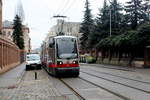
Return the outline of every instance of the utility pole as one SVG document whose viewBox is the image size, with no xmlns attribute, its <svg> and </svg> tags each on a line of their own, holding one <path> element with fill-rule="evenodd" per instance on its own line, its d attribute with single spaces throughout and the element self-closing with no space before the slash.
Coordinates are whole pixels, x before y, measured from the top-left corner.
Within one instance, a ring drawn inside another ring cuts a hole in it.
<svg viewBox="0 0 150 100">
<path fill-rule="evenodd" d="M 112 30 L 111 19 L 112 21 L 111 16 L 112 14 L 111 9 L 112 9 L 110 4 L 110 8 L 109 11 L 110 9 L 110 37 L 111 35 L 112 31 L 111 33 Z M 110 0 L 107 0 L 110 2 L 108 3 L 112 4 Z"/>
<path fill-rule="evenodd" d="M 150 23 L 150 1 L 148 4 L 148 13 L 149 25 Z"/>
<path fill-rule="evenodd" d="M 52 17 L 55 18 L 63 18 L 61 23 L 60 30 L 59 32 L 59 22 L 57 23 L 58 25 L 58 33 L 55 34 L 60 35 L 64 35 L 63 31 L 64 19 L 65 18 L 67 18 L 67 16 L 57 15 Z"/>
<path fill-rule="evenodd" d="M 110 37 L 111 35 L 111 8 L 109 9 L 110 13 Z"/>
</svg>

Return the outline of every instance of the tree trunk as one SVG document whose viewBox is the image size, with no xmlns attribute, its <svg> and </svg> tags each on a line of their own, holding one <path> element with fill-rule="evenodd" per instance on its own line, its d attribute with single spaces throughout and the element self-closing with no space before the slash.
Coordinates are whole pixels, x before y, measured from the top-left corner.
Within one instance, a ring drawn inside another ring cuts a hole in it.
<svg viewBox="0 0 150 100">
<path fill-rule="evenodd" d="M 95 59 L 97 63 L 98 57 L 98 51 L 99 50 L 95 49 L 96 55 Z"/>
<path fill-rule="evenodd" d="M 122 51 L 119 51 L 119 53 L 118 64 L 121 60 L 122 56 Z"/>
<path fill-rule="evenodd" d="M 129 62 L 129 66 L 132 66 L 132 61 L 133 61 L 135 57 L 134 50 L 131 50 L 131 54 Z"/>
<path fill-rule="evenodd" d="M 105 57 L 105 53 L 103 49 L 101 50 L 102 56 L 102 63 Z"/>
<path fill-rule="evenodd" d="M 109 62 L 112 60 L 113 50 L 114 49 L 109 49 Z"/>
</svg>

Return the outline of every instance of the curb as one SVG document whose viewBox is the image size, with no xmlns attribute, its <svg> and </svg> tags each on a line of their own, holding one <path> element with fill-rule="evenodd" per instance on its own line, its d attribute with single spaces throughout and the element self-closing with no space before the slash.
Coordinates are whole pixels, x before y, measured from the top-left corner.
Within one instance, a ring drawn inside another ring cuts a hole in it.
<svg viewBox="0 0 150 100">
<path fill-rule="evenodd" d="M 21 75 L 20 77 L 22 78 L 19 78 L 17 85 L 19 85 L 20 84 L 22 80 L 25 75 L 25 70 L 24 70 Z"/>
<path fill-rule="evenodd" d="M 25 69 L 24 69 L 20 75 L 20 79 L 19 77 L 17 84 L 15 85 L 18 86 L 20 84 L 23 79 L 23 77 L 24 77 L 26 72 Z M 20 66 L 26 63 L 23 63 L 18 66 Z"/>
</svg>

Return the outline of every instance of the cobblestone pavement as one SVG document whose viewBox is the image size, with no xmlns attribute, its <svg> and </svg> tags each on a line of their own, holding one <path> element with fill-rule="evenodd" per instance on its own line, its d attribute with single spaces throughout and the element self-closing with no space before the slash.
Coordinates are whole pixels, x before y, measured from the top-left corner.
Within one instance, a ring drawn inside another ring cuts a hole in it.
<svg viewBox="0 0 150 100">
<path fill-rule="evenodd" d="M 37 73 L 37 80 L 35 80 L 35 72 L 33 71 L 29 71 L 25 72 L 23 77 L 19 84 L 16 86 L 17 85 L 6 87 L 0 87 L 0 100 L 68 100 L 65 96 L 61 96 L 59 92 L 54 88 L 52 83 L 48 78 L 47 74 L 42 70 L 38 70 Z"/>
</svg>

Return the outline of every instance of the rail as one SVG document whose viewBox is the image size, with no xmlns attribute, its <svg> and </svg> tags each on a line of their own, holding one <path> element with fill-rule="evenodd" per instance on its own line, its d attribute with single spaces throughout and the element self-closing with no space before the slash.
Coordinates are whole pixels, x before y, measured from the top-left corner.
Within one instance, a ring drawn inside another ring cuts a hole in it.
<svg viewBox="0 0 150 100">
<path fill-rule="evenodd" d="M 15 66 L 20 63 L 20 50 L 19 49 L 14 43 L 7 39 L 1 36 L 0 37 L 0 73 L 6 72 L 7 71 Z"/>
</svg>

